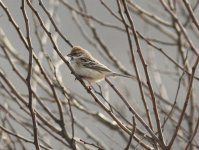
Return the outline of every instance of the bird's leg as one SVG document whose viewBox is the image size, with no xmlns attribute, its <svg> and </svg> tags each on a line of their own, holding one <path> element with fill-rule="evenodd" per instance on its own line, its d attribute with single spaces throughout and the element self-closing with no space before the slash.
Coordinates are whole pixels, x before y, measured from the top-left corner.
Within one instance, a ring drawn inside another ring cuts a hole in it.
<svg viewBox="0 0 199 150">
<path fill-rule="evenodd" d="M 89 83 L 87 87 L 88 87 L 89 91 L 91 91 L 93 87 L 92 88 L 92 83 L 88 81 L 88 83 Z"/>
<path fill-rule="evenodd" d="M 82 79 L 82 77 L 76 74 L 74 82 L 75 81 L 81 79 Z"/>
<path fill-rule="evenodd" d="M 74 72 L 71 71 L 71 75 L 72 73 L 75 77 L 75 80 L 74 81 L 82 79 L 82 76 L 79 75 Z"/>
<path fill-rule="evenodd" d="M 100 85 L 97 83 L 96 83 L 100 91 L 100 93 L 102 93 L 102 89 Z"/>
</svg>

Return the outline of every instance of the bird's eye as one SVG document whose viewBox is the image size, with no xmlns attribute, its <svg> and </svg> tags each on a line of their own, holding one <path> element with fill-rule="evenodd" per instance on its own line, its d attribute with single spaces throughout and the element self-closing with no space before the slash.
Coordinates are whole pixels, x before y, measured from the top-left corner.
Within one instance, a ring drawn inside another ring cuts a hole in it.
<svg viewBox="0 0 199 150">
<path fill-rule="evenodd" d="M 73 56 L 78 57 L 81 55 L 78 53 L 74 53 Z"/>
<path fill-rule="evenodd" d="M 76 51 L 74 54 L 73 52 L 73 56 L 77 56 L 77 55 Z"/>
</svg>

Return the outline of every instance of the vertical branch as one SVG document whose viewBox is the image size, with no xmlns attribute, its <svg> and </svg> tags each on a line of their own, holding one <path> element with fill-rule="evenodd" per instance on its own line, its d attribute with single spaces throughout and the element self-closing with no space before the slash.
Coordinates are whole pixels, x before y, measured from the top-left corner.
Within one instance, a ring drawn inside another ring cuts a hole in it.
<svg viewBox="0 0 199 150">
<path fill-rule="evenodd" d="M 184 104 L 180 117 L 178 121 L 178 123 L 176 127 L 176 129 L 174 133 L 168 146 L 168 148 L 169 150 L 172 146 L 174 142 L 177 135 L 179 129 L 181 125 L 183 118 L 185 114 L 188 103 L 191 93 L 193 84 L 194 76 L 195 72 L 199 62 L 199 56 L 198 56 L 196 61 L 193 67 L 192 68 L 192 74 L 190 78 L 189 85 L 187 92 L 186 98 Z"/>
<path fill-rule="evenodd" d="M 132 118 L 133 120 L 133 129 L 131 135 L 130 135 L 128 143 L 124 150 L 128 150 L 130 147 L 131 142 L 134 134 L 135 134 L 136 127 L 136 123 L 134 115 Z"/>
<path fill-rule="evenodd" d="M 194 138 L 197 133 L 197 131 L 199 127 L 199 119 L 198 117 L 197 121 L 194 131 L 189 141 L 188 142 L 186 148 L 185 146 L 185 150 L 187 150 L 191 144 Z"/>
<path fill-rule="evenodd" d="M 130 23 L 132 32 L 133 32 L 134 37 L 137 48 L 137 51 L 139 55 L 144 68 L 144 70 L 147 82 L 151 96 L 152 101 L 153 105 L 153 107 L 155 115 L 157 125 L 159 137 L 162 143 L 161 144 L 164 148 L 165 146 L 165 145 L 162 131 L 160 122 L 159 115 L 157 108 L 156 99 L 154 94 L 153 89 L 151 84 L 149 75 L 147 65 L 145 62 L 144 58 L 141 52 L 141 48 L 139 42 L 136 31 L 133 20 L 130 15 L 128 10 L 127 5 L 125 0 L 123 0 L 124 10 L 125 13 Z"/>
<path fill-rule="evenodd" d="M 38 138 L 38 133 L 37 128 L 38 130 L 37 124 L 35 111 L 32 103 L 33 98 L 32 93 L 31 82 L 32 70 L 33 54 L 33 50 L 31 42 L 30 35 L 29 23 L 27 15 L 25 9 L 25 0 L 22 0 L 22 3 L 21 8 L 23 16 L 25 21 L 26 31 L 26 36 L 28 44 L 29 58 L 28 71 L 27 80 L 26 78 L 28 90 L 29 96 L 29 100 L 28 107 L 30 111 L 32 119 L 34 135 L 34 143 L 37 150 L 41 150 L 40 149 Z"/>
<path fill-rule="evenodd" d="M 75 150 L 77 149 L 76 144 L 73 138 L 71 139 L 68 134 L 66 130 L 65 125 L 64 117 L 62 105 L 55 90 L 55 88 L 52 83 L 49 79 L 45 73 L 42 74 L 44 75 L 52 90 L 54 96 L 57 102 L 58 108 L 59 110 L 60 120 L 58 121 L 61 128 L 61 133 L 60 133 L 63 138 L 65 138 L 66 141 L 70 144 L 71 148 L 73 148 Z M 43 23 L 42 19 L 41 19 L 39 14 L 31 4 L 29 0 L 27 0 L 27 3 L 30 8 L 36 16 L 40 23 L 40 24 L 45 32 L 48 36 L 50 38 L 51 42 L 52 43 L 54 48 L 58 54 L 63 60 L 64 58 L 64 62 L 69 65 L 69 63 L 60 52 L 57 47 L 51 35 L 51 31 L 50 33 L 45 27 Z M 68 41 L 67 43 L 71 46 L 73 45 Z M 53 19 L 51 18 L 49 12 L 48 14 L 51 19 L 50 20 L 53 21 Z M 59 31 L 58 28 L 55 26 L 57 30 L 55 31 Z M 73 128 L 72 129 L 73 131 L 71 132 L 74 132 Z M 40 4 L 41 5 L 42 5 L 41 1 Z M 54 21 L 53 24 L 54 25 L 55 25 Z M 57 32 L 59 33 L 61 32 Z M 73 134 L 74 136 L 74 133 Z"/>
<path fill-rule="evenodd" d="M 144 93 L 142 83 L 140 78 L 139 71 L 137 66 L 135 57 L 133 47 L 131 42 L 130 31 L 129 33 L 129 28 L 124 18 L 123 14 L 121 10 L 121 5 L 119 0 L 116 2 L 118 3 L 119 13 L 122 19 L 123 24 L 124 24 L 127 34 L 129 45 L 131 53 L 132 59 L 132 60 L 136 74 L 137 79 L 138 83 L 141 96 L 141 98 L 143 102 L 146 113 L 150 128 L 153 130 L 153 125 L 151 119 L 151 118 L 148 107 L 146 102 Z"/>
</svg>

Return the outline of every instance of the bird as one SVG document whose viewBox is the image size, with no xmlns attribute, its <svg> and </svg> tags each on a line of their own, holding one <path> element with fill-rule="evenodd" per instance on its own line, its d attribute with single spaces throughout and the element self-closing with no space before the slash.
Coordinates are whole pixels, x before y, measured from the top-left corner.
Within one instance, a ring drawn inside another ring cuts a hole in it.
<svg viewBox="0 0 199 150">
<path fill-rule="evenodd" d="M 108 77 L 113 76 L 120 76 L 130 78 L 132 78 L 132 76 L 125 75 L 114 72 L 106 66 L 93 57 L 89 51 L 79 46 L 73 46 L 72 50 L 71 51 L 67 56 L 70 57 L 70 62 L 71 66 L 76 74 L 82 79 L 88 81 L 89 85 L 92 85 L 93 83 L 97 83 L 103 80 Z"/>
</svg>

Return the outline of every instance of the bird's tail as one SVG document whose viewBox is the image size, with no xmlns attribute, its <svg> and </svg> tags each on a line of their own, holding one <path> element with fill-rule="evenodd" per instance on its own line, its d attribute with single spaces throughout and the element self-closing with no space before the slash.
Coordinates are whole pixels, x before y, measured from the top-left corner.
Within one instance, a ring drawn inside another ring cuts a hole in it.
<svg viewBox="0 0 199 150">
<path fill-rule="evenodd" d="M 129 78 L 136 79 L 136 77 L 132 75 L 127 75 L 116 73 L 112 73 L 111 76 L 119 76 Z"/>
</svg>

